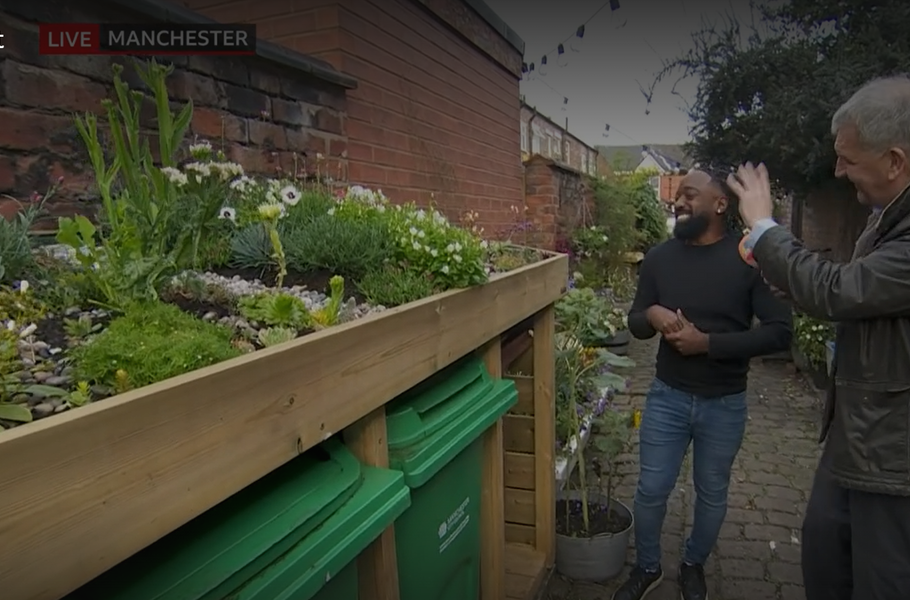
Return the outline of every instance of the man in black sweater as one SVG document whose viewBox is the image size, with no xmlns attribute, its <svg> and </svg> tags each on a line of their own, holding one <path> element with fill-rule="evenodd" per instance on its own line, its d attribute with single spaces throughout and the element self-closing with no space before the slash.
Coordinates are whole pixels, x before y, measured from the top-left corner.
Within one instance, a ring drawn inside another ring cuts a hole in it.
<svg viewBox="0 0 910 600">
<path fill-rule="evenodd" d="M 675 204 L 677 219 L 673 238 L 650 251 L 642 262 L 636 296 L 628 317 L 630 331 L 636 338 L 647 339 L 661 333 L 655 378 L 647 396 L 640 431 L 640 474 L 634 504 L 637 563 L 628 580 L 615 593 L 612 600 L 639 600 L 658 587 L 663 578 L 660 539 L 668 498 L 675 486 L 690 441 L 693 446 L 693 477 L 696 496 L 694 521 L 677 580 L 683 600 L 704 600 L 708 598 L 703 566 L 713 548 L 726 514 L 731 468 L 742 442 L 747 420 L 746 384 L 750 358 L 789 349 L 792 333 L 791 307 L 775 297 L 758 272 L 743 260 L 738 248 L 741 237 L 729 223 L 728 214 L 735 214 L 734 197 L 724 179 L 693 170 L 681 181 Z M 752 328 L 755 316 L 761 321 L 760 327 Z"/>
</svg>

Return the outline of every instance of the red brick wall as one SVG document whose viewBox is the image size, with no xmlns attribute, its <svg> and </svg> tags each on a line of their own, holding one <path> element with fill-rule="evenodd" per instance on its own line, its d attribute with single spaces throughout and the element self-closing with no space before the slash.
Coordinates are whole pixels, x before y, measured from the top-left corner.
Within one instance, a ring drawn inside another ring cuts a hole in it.
<svg viewBox="0 0 910 600">
<path fill-rule="evenodd" d="M 379 188 L 396 201 L 434 202 L 452 219 L 469 210 L 479 213 L 478 223 L 488 231 L 497 231 L 514 216 L 509 207 L 522 204 L 522 170 L 520 158 L 519 83 L 521 56 L 492 27 L 460 0 L 316 0 L 292 4 L 270 0 L 180 0 L 183 4 L 216 20 L 258 23 L 261 37 L 325 59 L 360 82 L 348 95 L 347 131 L 350 181 Z"/>
<path fill-rule="evenodd" d="M 573 230 L 579 227 L 589 225 L 594 206 L 593 193 L 584 174 L 557 165 L 553 161 L 540 156 L 535 156 L 525 163 L 524 171 L 526 195 L 526 220 L 534 224 L 526 236 L 526 241 L 518 239 L 518 243 L 523 243 L 544 249 L 555 250 L 561 240 L 566 240 Z"/>
<path fill-rule="evenodd" d="M 202 138 L 207 138 L 251 172 L 274 173 L 278 167 L 293 173 L 294 163 L 314 169 L 316 152 L 326 157 L 323 169 L 336 179 L 346 177 L 343 153 L 347 147 L 342 126 L 346 104 L 344 89 L 321 82 L 289 67 L 282 67 L 258 58 L 173 57 L 176 70 L 169 82 L 171 98 L 180 101 L 192 99 L 196 107 L 191 132 Z M 94 199 L 93 178 L 81 138 L 74 127 L 73 111 L 101 113 L 100 99 L 109 97 L 112 58 L 99 56 L 38 56 L 37 25 L 25 15 L 12 13 L 12 7 L 0 13 L 0 29 L 5 35 L 6 52 L 0 65 L 0 193 L 23 199 L 35 191 L 43 193 L 52 182 L 63 176 L 64 184 L 51 210 L 55 214 L 68 214 L 90 208 L 85 202 Z M 59 21 L 98 22 L 104 21 L 143 22 L 143 18 L 102 3 L 76 0 L 68 4 L 67 13 L 59 15 Z M 129 67 L 122 76 L 131 86 L 140 82 Z M 119 58 L 115 61 L 128 65 L 128 61 Z"/>
</svg>

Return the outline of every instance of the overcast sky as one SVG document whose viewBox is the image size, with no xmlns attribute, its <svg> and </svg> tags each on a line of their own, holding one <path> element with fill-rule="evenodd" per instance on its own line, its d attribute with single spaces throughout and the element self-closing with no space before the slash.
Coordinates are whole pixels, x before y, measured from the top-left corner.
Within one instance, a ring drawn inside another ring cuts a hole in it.
<svg viewBox="0 0 910 600">
<path fill-rule="evenodd" d="M 676 87 L 686 100 L 671 94 L 671 82 L 658 87 L 649 108 L 639 88 L 639 82 L 647 88 L 664 59 L 674 58 L 691 45 L 691 34 L 699 28 L 703 18 L 716 18 L 724 11 L 748 19 L 748 0 L 619 0 L 620 8 L 614 12 L 604 0 L 484 0 L 526 42 L 525 61 L 540 64 L 541 55 L 550 52 L 545 73 L 536 80 L 522 81 L 521 88 L 527 102 L 561 124 L 568 117 L 570 131 L 590 144 L 619 145 L 681 143 L 688 139 L 689 122 L 684 110 L 686 101 L 691 102 L 698 84 L 689 80 Z M 586 25 L 584 39 L 579 43 L 573 42 L 578 52 L 565 43 L 566 66 L 557 65 L 556 50 L 558 44 L 575 33 L 576 29 L 603 6 L 602 10 Z M 609 137 L 603 135 L 607 124 L 611 125 Z"/>
</svg>

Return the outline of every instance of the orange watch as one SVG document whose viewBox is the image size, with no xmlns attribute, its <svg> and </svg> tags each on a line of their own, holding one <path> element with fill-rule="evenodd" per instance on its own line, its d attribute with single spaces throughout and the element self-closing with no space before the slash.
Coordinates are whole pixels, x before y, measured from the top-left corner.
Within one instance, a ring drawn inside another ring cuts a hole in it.
<svg viewBox="0 0 910 600">
<path fill-rule="evenodd" d="M 748 239 L 749 231 L 746 230 L 743 237 L 740 242 L 738 247 L 741 258 L 749 265 L 753 267 L 758 267 L 757 263 L 754 259 L 752 249 L 753 248 L 745 246 Z"/>
</svg>

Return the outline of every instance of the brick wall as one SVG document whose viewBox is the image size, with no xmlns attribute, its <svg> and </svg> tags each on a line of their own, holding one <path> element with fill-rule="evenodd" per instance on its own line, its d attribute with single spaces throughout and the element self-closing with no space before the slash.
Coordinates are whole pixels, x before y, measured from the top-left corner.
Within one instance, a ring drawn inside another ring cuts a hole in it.
<svg viewBox="0 0 910 600">
<path fill-rule="evenodd" d="M 522 172 L 519 133 L 519 84 L 521 53 L 462 0 L 311 0 L 305 4 L 262 0 L 178 0 L 182 4 L 219 21 L 248 22 L 260 25 L 260 36 L 293 49 L 323 58 L 358 80 L 358 88 L 349 92 L 346 125 L 350 181 L 380 188 L 396 201 L 434 202 L 453 219 L 469 209 L 479 213 L 479 225 L 496 232 L 512 219 L 511 206 L 522 203 Z"/>
<path fill-rule="evenodd" d="M 560 240 L 565 240 L 574 229 L 590 224 L 593 211 L 593 194 L 586 175 L 562 166 L 550 159 L 537 155 L 525 162 L 525 179 L 527 219 L 535 225 L 528 235 L 528 244 L 545 249 L 555 250 Z"/>
<path fill-rule="evenodd" d="M 48 2 L 47 6 L 16 2 L 0 11 L 0 29 L 5 35 L 6 53 L 0 69 L 0 193 L 23 199 L 34 191 L 44 192 L 50 183 L 63 176 L 64 184 L 50 210 L 56 215 L 88 210 L 86 202 L 94 199 L 93 178 L 81 138 L 74 127 L 72 112 L 101 112 L 100 100 L 109 96 L 113 61 L 127 65 L 123 78 L 132 85 L 140 83 L 126 59 L 97 56 L 38 56 L 37 22 L 143 22 L 149 20 L 112 4 L 77 0 L 68 3 Z M 256 57 L 173 57 L 176 70 L 168 85 L 173 100 L 195 102 L 192 133 L 214 143 L 251 172 L 272 173 L 279 168 L 292 173 L 295 163 L 315 170 L 316 152 L 326 157 L 322 169 L 342 180 L 346 174 L 343 122 L 346 105 L 345 89 L 308 76 L 298 70 Z M 149 110 L 144 116 L 148 125 L 152 114 Z"/>
<path fill-rule="evenodd" d="M 565 126 L 561 126 L 551 119 L 539 113 L 533 108 L 523 103 L 520 114 L 522 143 L 522 159 L 527 160 L 532 154 L 539 154 L 567 166 L 576 171 L 592 175 L 596 173 L 598 152 L 567 131 Z"/>
</svg>

